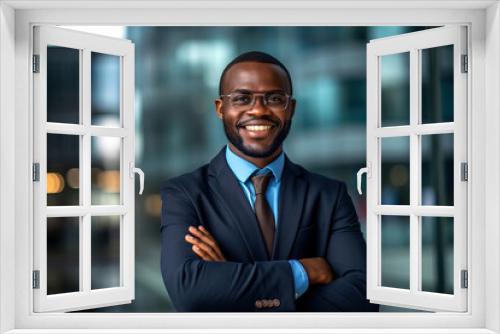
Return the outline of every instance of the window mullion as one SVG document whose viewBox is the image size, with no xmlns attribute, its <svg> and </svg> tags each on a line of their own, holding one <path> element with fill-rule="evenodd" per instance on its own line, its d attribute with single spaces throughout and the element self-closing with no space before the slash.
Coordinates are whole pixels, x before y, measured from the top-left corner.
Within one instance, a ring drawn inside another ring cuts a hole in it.
<svg viewBox="0 0 500 334">
<path fill-rule="evenodd" d="M 438 123 L 416 124 L 413 126 L 406 125 L 400 126 L 382 127 L 375 129 L 375 135 L 379 137 L 390 137 L 407 136 L 413 133 L 420 135 L 442 134 L 447 133 L 454 133 L 455 129 L 454 122 L 444 122 L 442 123 Z"/>
<path fill-rule="evenodd" d="M 91 140 L 89 128 L 90 128 L 91 102 L 91 80 L 90 51 L 87 49 L 83 49 L 82 72 L 81 80 L 82 88 L 82 123 L 85 129 L 82 141 L 82 177 L 81 190 L 83 198 L 82 204 L 84 209 L 84 213 L 82 221 L 82 233 L 80 234 L 81 252 L 82 260 L 80 264 L 80 272 L 83 289 L 82 291 L 87 292 L 91 290 L 91 224 L 91 217 L 90 213 L 91 199 Z"/>
<path fill-rule="evenodd" d="M 419 75 L 419 52 L 417 48 L 410 51 L 410 141 L 410 230 L 410 291 L 417 292 L 420 285 L 421 278 L 420 271 L 421 251 L 420 253 L 419 217 L 415 212 L 419 203 L 420 176 L 419 165 L 420 161 L 419 156 L 419 138 L 417 134 L 416 128 L 419 122 L 419 88 L 420 84 Z"/>
</svg>

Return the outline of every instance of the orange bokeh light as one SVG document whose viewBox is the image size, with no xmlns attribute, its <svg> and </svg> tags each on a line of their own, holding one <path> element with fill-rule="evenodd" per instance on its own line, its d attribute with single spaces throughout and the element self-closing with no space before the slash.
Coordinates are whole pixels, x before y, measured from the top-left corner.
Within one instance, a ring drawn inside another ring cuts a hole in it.
<svg viewBox="0 0 500 334">
<path fill-rule="evenodd" d="M 54 172 L 48 172 L 47 175 L 46 190 L 48 194 L 54 194 L 62 192 L 65 186 L 65 182 L 63 177 L 60 173 Z"/>
</svg>

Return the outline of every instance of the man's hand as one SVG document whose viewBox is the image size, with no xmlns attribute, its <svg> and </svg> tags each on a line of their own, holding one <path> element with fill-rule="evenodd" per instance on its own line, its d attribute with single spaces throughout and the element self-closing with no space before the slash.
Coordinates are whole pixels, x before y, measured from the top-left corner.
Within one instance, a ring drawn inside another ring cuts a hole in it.
<svg viewBox="0 0 500 334">
<path fill-rule="evenodd" d="M 330 266 L 326 260 L 322 257 L 316 257 L 314 258 L 307 258 L 299 259 L 299 261 L 304 267 L 307 273 L 310 285 L 317 284 L 327 284 L 331 282 L 334 278 L 334 274 Z"/>
<path fill-rule="evenodd" d="M 192 247 L 193 251 L 205 261 L 226 261 L 226 260 L 219 247 L 217 243 L 210 233 L 201 225 L 197 228 L 190 226 L 188 230 L 195 236 L 188 234 L 185 235 L 185 240 L 193 245 Z"/>
</svg>

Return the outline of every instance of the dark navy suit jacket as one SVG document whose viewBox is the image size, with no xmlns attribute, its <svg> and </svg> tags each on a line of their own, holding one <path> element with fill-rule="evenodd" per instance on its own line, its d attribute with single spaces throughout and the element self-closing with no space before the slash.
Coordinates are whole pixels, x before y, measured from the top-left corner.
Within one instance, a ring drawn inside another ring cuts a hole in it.
<svg viewBox="0 0 500 334">
<path fill-rule="evenodd" d="M 162 206 L 161 229 L 161 270 L 164 283 L 176 310 L 182 312 L 200 311 L 205 312 L 299 311 L 322 312 L 349 311 L 353 312 L 378 311 L 378 305 L 369 303 L 366 297 L 366 248 L 355 209 L 347 191 L 345 183 L 309 172 L 302 167 L 291 162 L 285 154 L 285 163 L 280 187 L 278 219 L 279 223 L 275 236 L 272 258 L 267 255 L 265 244 L 254 212 L 235 176 L 225 160 L 225 146 L 209 163 L 195 170 L 164 182 L 161 188 Z M 291 269 L 288 259 L 299 259 L 309 257 L 324 257 L 333 269 L 336 279 L 327 285 L 310 285 L 307 291 L 297 300 L 294 296 L 294 283 Z M 192 251 L 191 246 L 184 238 L 190 225 L 202 225 L 209 230 L 221 248 L 227 262 L 204 261 Z M 256 300 L 277 300 L 279 306 L 257 308 Z"/>
</svg>

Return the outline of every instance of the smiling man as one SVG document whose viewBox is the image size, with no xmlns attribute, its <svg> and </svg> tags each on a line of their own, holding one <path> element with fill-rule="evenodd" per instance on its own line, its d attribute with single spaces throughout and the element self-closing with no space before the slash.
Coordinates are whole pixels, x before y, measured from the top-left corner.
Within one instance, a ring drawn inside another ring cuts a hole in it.
<svg viewBox="0 0 500 334">
<path fill-rule="evenodd" d="M 293 95 L 291 75 L 282 63 L 270 55 L 260 52 L 248 52 L 239 56 L 227 65 L 220 78 L 219 97 L 215 101 L 216 115 L 221 119 L 228 142 L 210 162 L 194 171 L 166 181 L 161 187 L 162 205 L 161 234 L 161 267 L 163 279 L 170 297 L 177 311 L 228 312 L 276 311 L 283 312 L 301 311 L 318 312 L 353 311 L 378 311 L 378 305 L 369 303 L 366 297 L 366 248 L 356 212 L 343 182 L 312 173 L 292 162 L 284 152 L 282 145 L 290 129 L 296 105 Z"/>
</svg>

